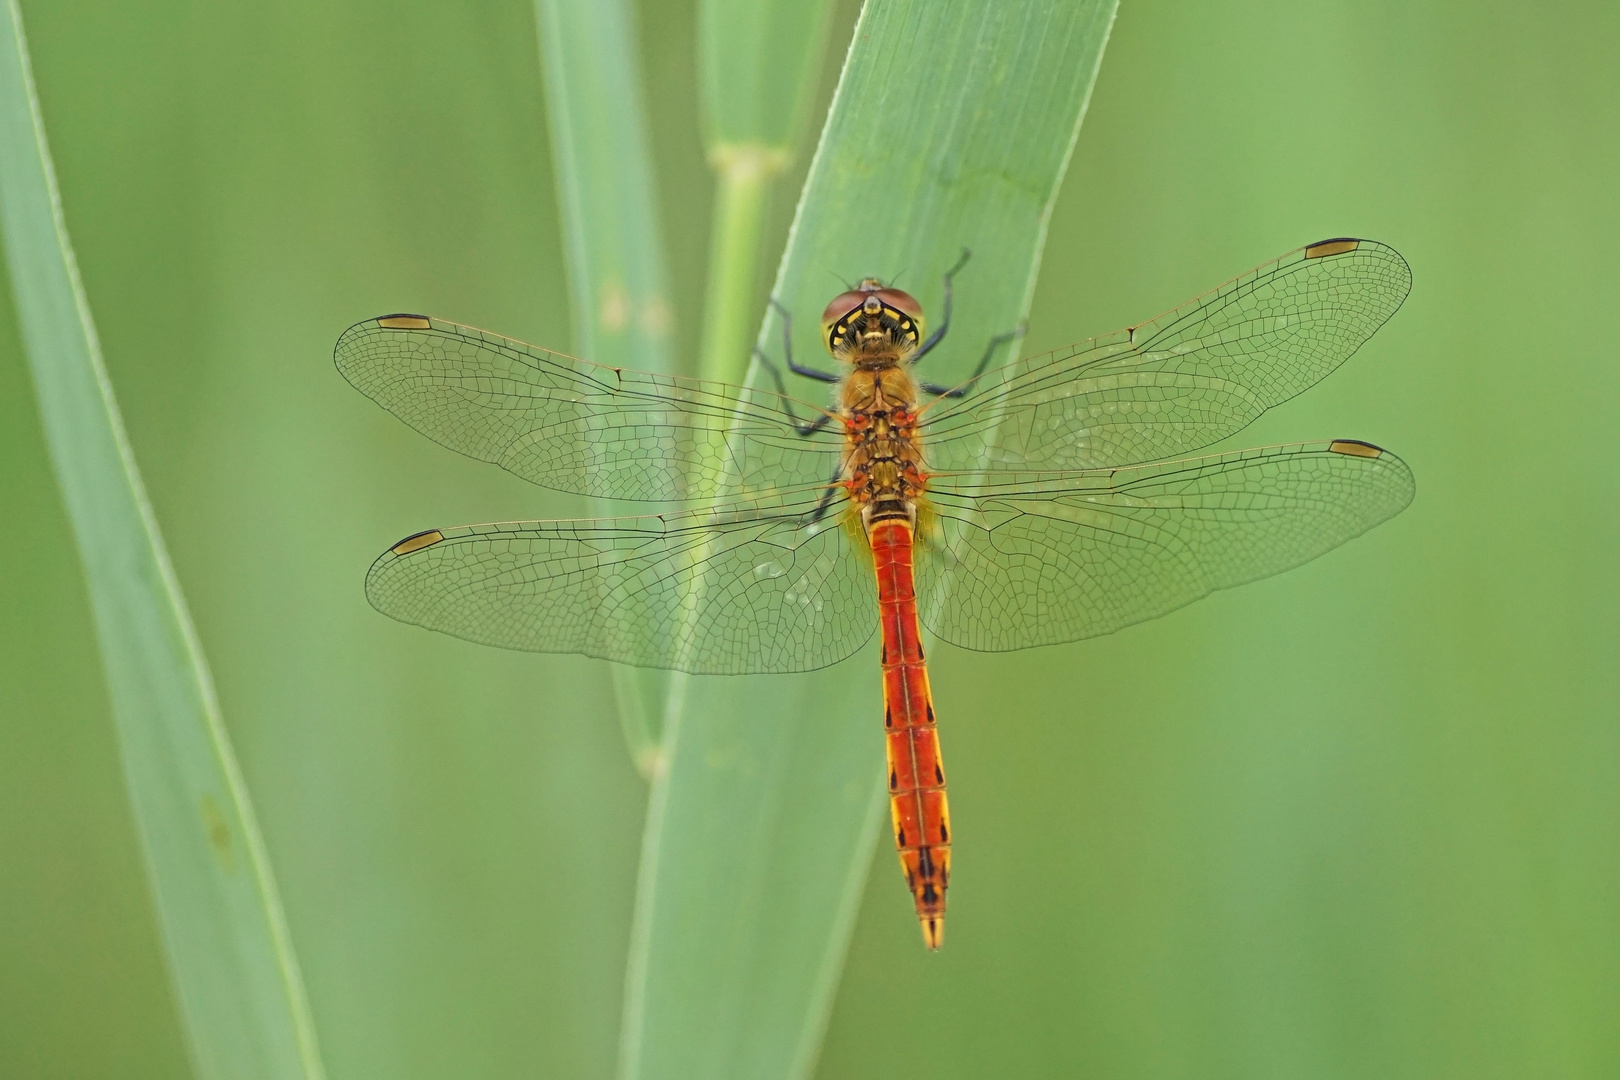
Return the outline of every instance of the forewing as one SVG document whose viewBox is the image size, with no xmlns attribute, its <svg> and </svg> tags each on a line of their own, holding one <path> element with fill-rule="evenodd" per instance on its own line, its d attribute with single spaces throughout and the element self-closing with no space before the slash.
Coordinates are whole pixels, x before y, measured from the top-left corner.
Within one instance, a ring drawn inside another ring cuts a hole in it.
<svg viewBox="0 0 1620 1080">
<path fill-rule="evenodd" d="M 1412 473 L 1396 455 L 1357 441 L 1271 447 L 1120 469 L 1062 474 L 1001 474 L 976 479 L 941 477 L 932 496 L 936 519 L 919 564 L 919 598 L 924 624 L 944 640 L 972 650 L 998 651 L 1065 642 L 1104 634 L 1159 616 L 1211 593 L 1296 567 L 1385 521 L 1408 505 L 1415 491 Z"/>
<path fill-rule="evenodd" d="M 1241 429 L 1267 409 L 1302 392 L 1336 369 L 1398 309 L 1411 287 L 1410 269 L 1395 250 L 1371 240 L 1324 241 L 1289 253 L 1146 323 L 1066 349 L 1015 361 L 988 375 L 961 399 L 941 399 L 924 410 L 924 448 L 931 468 L 942 472 L 994 468 L 1061 470 L 1101 468 L 1166 458 L 1197 450 Z"/>
<path fill-rule="evenodd" d="M 420 316 L 387 316 L 355 324 L 340 337 L 335 349 L 336 366 L 355 387 L 424 435 L 456 451 L 497 464 L 543 487 L 604 498 L 664 502 L 712 498 L 720 491 L 763 494 L 831 480 L 839 460 L 840 434 L 834 426 L 801 438 L 796 432 L 787 399 L 773 393 L 730 385 L 600 366 L 452 322 Z"/>
<path fill-rule="evenodd" d="M 484 644 L 527 651 L 576 653 L 639 666 L 677 669 L 701 675 L 807 671 L 834 663 L 860 649 L 877 624 L 871 567 L 846 551 L 849 539 L 836 513 L 807 524 L 820 490 L 813 488 L 780 500 L 734 500 L 719 508 L 625 518 L 498 523 L 428 531 L 402 541 L 378 558 L 367 575 L 366 592 L 374 607 L 393 618 Z"/>
</svg>

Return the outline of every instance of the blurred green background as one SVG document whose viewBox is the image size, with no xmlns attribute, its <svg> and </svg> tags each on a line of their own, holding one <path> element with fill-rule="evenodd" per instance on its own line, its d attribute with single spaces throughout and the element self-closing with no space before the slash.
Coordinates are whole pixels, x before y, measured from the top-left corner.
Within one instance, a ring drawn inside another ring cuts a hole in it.
<svg viewBox="0 0 1620 1080">
<path fill-rule="evenodd" d="M 1608 5 L 1124 2 L 1055 217 L 1026 350 L 1040 351 L 1146 317 L 1279 252 L 1328 235 L 1370 235 L 1402 250 L 1417 280 L 1404 308 L 1341 373 L 1243 432 L 1233 444 L 1358 437 L 1396 449 L 1418 473 L 1418 501 L 1394 522 L 1307 567 L 1102 640 L 1008 656 L 933 650 L 959 836 L 948 948 L 926 956 L 888 850 L 878 852 L 819 1068 L 823 1077 L 1611 1077 L 1620 1074 L 1620 437 L 1620 10 Z M 531 4 L 519 0 L 448 5 L 351 0 L 258 5 L 23 3 L 69 223 L 131 438 L 207 650 L 271 851 L 333 1078 L 611 1076 L 645 790 L 625 754 L 601 663 L 502 653 L 390 623 L 365 605 L 360 577 L 383 545 L 428 524 L 575 513 L 581 505 L 435 447 L 356 394 L 331 368 L 331 343 L 349 322 L 386 310 L 423 310 L 565 348 L 570 335 Z M 7 293 L 0 319 L 0 1077 L 172 1077 L 188 1073 L 131 824 L 77 560 L 54 490 Z M 640 23 L 684 361 L 695 354 L 711 193 L 697 131 L 692 2 L 646 0 Z M 844 2 L 821 90 L 828 96 L 857 6 Z M 772 213 L 772 267 L 806 154 Z M 893 268 L 827 267 L 846 278 Z"/>
</svg>

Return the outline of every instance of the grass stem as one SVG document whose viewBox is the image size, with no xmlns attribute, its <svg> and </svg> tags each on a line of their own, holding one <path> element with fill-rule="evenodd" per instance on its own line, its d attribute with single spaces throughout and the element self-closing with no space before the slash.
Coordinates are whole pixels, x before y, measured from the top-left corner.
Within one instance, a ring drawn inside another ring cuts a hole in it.
<svg viewBox="0 0 1620 1080">
<path fill-rule="evenodd" d="M 549 126 L 570 283 L 574 349 L 582 358 L 605 365 L 665 373 L 675 368 L 668 285 L 635 35 L 635 15 L 628 0 L 536 0 Z M 661 722 L 655 712 L 665 695 L 665 673 L 612 665 L 610 678 L 619 722 L 630 756 L 645 779 L 655 776 L 662 751 Z M 618 509 L 599 500 L 591 513 L 607 517 Z"/>
<path fill-rule="evenodd" d="M 789 158 L 785 151 L 758 145 L 720 145 L 710 154 L 717 176 L 701 354 L 700 375 L 706 379 L 741 382 L 746 372 L 751 342 L 758 328 L 760 305 L 755 294 L 760 264 L 760 240 L 770 182 L 781 173 Z"/>
</svg>

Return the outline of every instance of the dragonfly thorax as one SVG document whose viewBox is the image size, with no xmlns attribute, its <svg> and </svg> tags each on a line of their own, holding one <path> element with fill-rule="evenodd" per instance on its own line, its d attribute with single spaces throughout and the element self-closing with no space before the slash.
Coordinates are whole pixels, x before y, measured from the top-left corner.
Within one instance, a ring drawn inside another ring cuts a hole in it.
<svg viewBox="0 0 1620 1080">
<path fill-rule="evenodd" d="M 927 483 L 918 439 L 916 410 L 917 386 L 905 365 L 891 361 L 883 364 L 861 364 L 847 375 L 840 389 L 840 415 L 844 422 L 846 442 L 843 477 L 850 498 L 862 508 L 863 518 L 870 518 L 875 510 L 879 517 L 914 516 L 916 499 L 920 498 Z"/>
</svg>

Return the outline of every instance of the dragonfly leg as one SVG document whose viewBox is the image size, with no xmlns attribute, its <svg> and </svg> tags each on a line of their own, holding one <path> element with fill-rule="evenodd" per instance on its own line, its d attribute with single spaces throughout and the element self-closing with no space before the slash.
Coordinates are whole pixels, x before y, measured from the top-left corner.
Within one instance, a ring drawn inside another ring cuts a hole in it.
<svg viewBox="0 0 1620 1080">
<path fill-rule="evenodd" d="M 833 499 L 837 493 L 841 470 L 841 468 L 835 471 L 826 490 L 816 506 L 807 516 L 805 524 L 812 524 L 822 519 L 830 506 Z"/>
<path fill-rule="evenodd" d="M 1003 345 L 1024 335 L 1027 330 L 1027 323 L 1021 323 L 1016 329 L 992 337 L 972 374 L 965 382 L 954 387 L 943 387 L 929 382 L 919 382 L 919 388 L 925 392 L 937 397 L 960 398 L 970 393 L 979 379 L 984 375 L 996 351 Z"/>
<path fill-rule="evenodd" d="M 836 374 L 798 365 L 793 358 L 791 330 L 792 319 L 791 312 L 773 296 L 768 302 L 776 310 L 782 319 L 784 356 L 787 366 L 793 373 L 827 383 L 836 383 L 840 381 L 840 376 Z"/>
<path fill-rule="evenodd" d="M 924 342 L 912 356 L 909 362 L 914 365 L 945 338 L 949 328 L 953 303 L 953 278 L 965 265 L 971 257 L 971 250 L 964 247 L 958 260 L 943 276 L 944 295 L 941 321 L 938 327 Z"/>
<path fill-rule="evenodd" d="M 753 351 L 753 356 L 770 376 L 782 401 L 782 405 L 795 425 L 795 432 L 801 437 L 808 437 L 827 425 L 833 419 L 833 414 L 825 412 L 811 421 L 800 421 L 793 408 L 792 400 L 789 396 L 779 370 L 757 345 Z"/>
</svg>

